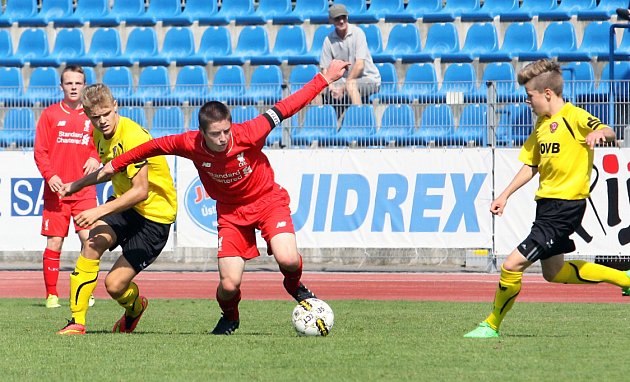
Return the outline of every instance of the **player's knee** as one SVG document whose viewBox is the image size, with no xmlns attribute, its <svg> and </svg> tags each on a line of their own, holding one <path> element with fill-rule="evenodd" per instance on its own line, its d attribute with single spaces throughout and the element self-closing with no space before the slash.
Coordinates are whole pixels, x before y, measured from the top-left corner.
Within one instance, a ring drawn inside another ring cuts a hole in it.
<svg viewBox="0 0 630 382">
<path fill-rule="evenodd" d="M 230 278 L 225 278 L 220 280 L 220 288 L 222 292 L 227 295 L 233 295 L 237 293 L 240 289 L 240 282 L 237 281 Z"/>
<path fill-rule="evenodd" d="M 108 276 L 105 280 L 105 286 L 108 293 L 112 298 L 117 298 L 121 296 L 126 290 L 128 286 L 126 282 Z"/>
</svg>

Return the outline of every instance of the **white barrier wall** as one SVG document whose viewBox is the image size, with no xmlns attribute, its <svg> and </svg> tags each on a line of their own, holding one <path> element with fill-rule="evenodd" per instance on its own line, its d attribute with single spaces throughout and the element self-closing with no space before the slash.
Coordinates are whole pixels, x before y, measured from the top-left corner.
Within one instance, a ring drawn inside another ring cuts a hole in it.
<svg viewBox="0 0 630 382">
<path fill-rule="evenodd" d="M 534 216 L 534 191 L 537 185 L 537 178 L 513 195 L 502 218 L 493 218 L 488 209 L 495 189 L 498 194 L 509 183 L 521 164 L 517 161 L 518 149 L 498 149 L 493 153 L 491 149 L 334 149 L 330 150 L 271 150 L 267 153 L 276 171 L 277 181 L 289 190 L 299 246 L 304 248 L 494 248 L 498 254 L 507 254 L 526 236 Z M 592 184 L 592 195 L 583 224 L 584 231 L 574 239 L 581 254 L 606 254 L 629 253 L 630 231 L 629 167 L 630 153 L 629 149 L 598 149 L 596 155 Z M 0 185 L 0 251 L 42 250 L 46 240 L 40 236 L 42 181 L 34 164 L 32 152 L 0 152 Z M 217 247 L 215 202 L 206 197 L 193 166 L 187 159 L 170 159 L 171 168 L 175 169 L 180 207 L 176 227 L 178 247 Z M 65 249 L 78 251 L 79 245 L 76 235 L 70 234 Z M 104 200 L 109 187 L 99 187 L 99 200 Z M 171 238 L 166 250 L 172 250 L 174 242 Z"/>
</svg>

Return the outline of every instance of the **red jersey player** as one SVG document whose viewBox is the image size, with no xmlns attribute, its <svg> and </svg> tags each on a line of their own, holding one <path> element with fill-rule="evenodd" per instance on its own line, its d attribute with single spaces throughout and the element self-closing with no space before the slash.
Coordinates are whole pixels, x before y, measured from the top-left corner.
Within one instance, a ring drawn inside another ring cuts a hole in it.
<svg viewBox="0 0 630 382">
<path fill-rule="evenodd" d="M 212 333 L 230 335 L 239 327 L 239 312 L 238 307 L 241 297 L 240 286 L 246 261 L 260 255 L 256 246 L 255 229 L 259 229 L 267 244 L 269 254 L 274 256 L 284 277 L 283 285 L 289 294 L 298 301 L 316 296 L 300 282 L 302 274 L 302 259 L 298 251 L 289 206 L 289 196 L 286 190 L 274 182 L 274 173 L 266 156 L 262 151 L 267 136 L 275 126 L 296 113 L 309 103 L 324 89 L 343 75 L 350 63 L 333 59 L 325 74 L 318 74 L 300 90 L 275 104 L 271 109 L 251 120 L 241 123 L 232 123 L 229 108 L 221 102 L 211 101 L 203 105 L 199 112 L 199 130 L 155 139 L 139 146 L 115 158 L 106 165 L 99 175 L 107 176 L 131 164 L 152 156 L 170 154 L 191 159 L 196 167 L 205 190 L 217 202 L 218 226 L 218 264 L 220 279 L 216 294 L 222 315 Z"/>
<path fill-rule="evenodd" d="M 60 306 L 56 287 L 59 273 L 60 255 L 64 240 L 67 236 L 71 217 L 96 206 L 96 187 L 89 187 L 61 201 L 57 193 L 64 183 L 81 177 L 96 170 L 101 166 L 92 138 L 92 127 L 88 118 L 84 113 L 79 97 L 85 85 L 85 74 L 80 66 L 68 65 L 61 74 L 61 88 L 64 94 L 63 100 L 46 108 L 39 119 L 36 129 L 34 156 L 36 164 L 47 185 L 43 192 L 44 206 L 42 216 L 41 234 L 47 237 L 46 249 L 43 254 L 43 271 L 47 294 L 46 307 L 55 308 Z M 78 226 L 75 221 L 75 229 L 83 245 L 87 239 L 89 231 Z"/>
</svg>

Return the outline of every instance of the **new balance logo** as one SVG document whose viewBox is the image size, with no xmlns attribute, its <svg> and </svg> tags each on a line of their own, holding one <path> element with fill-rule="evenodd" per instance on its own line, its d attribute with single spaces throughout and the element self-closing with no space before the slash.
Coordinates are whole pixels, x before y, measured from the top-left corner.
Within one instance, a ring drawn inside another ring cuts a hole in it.
<svg viewBox="0 0 630 382">
<path fill-rule="evenodd" d="M 60 120 L 59 122 L 58 120 L 57 126 L 60 127 L 64 126 L 66 125 L 66 121 L 64 120 Z"/>
<path fill-rule="evenodd" d="M 202 165 L 202 167 L 210 168 L 211 167 L 211 163 L 207 162 L 203 162 Z"/>
<path fill-rule="evenodd" d="M 286 221 L 280 221 L 282 222 L 278 222 L 276 226 L 276 228 L 281 228 L 286 227 L 287 223 L 286 225 Z"/>
</svg>

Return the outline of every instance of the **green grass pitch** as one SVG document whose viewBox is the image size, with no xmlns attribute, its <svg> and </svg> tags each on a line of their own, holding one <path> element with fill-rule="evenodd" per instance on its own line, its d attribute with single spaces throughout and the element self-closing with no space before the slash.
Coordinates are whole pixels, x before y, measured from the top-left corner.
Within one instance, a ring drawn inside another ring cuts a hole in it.
<svg viewBox="0 0 630 382">
<path fill-rule="evenodd" d="M 241 328 L 232 336 L 208 335 L 220 315 L 215 301 L 207 300 L 179 300 L 151 299 L 149 308 L 134 334 L 113 334 L 109 332 L 123 310 L 112 300 L 98 300 L 88 314 L 88 335 L 64 337 L 55 335 L 69 317 L 67 302 L 60 309 L 46 310 L 41 299 L 0 299 L 0 327 L 2 342 L 0 349 L 0 379 L 4 381 L 374 381 L 627 381 L 629 370 L 626 361 L 630 344 L 630 304 L 583 304 L 517 303 L 504 323 L 501 339 L 479 340 L 461 338 L 488 314 L 491 303 L 381 301 L 328 301 L 335 312 L 335 324 L 329 337 L 297 337 L 289 320 L 295 303 L 288 301 L 242 301 L 241 306 Z"/>
</svg>

